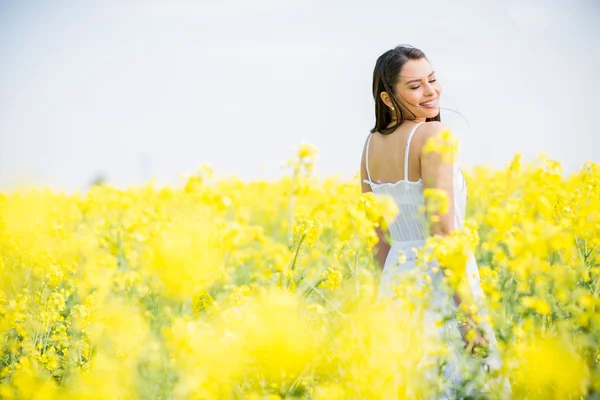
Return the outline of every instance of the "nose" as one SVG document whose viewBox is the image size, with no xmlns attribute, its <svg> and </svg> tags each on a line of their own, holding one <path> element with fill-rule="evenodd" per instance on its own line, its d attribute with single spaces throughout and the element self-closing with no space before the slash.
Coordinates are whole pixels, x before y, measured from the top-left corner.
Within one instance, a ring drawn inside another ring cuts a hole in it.
<svg viewBox="0 0 600 400">
<path fill-rule="evenodd" d="M 431 97 L 435 96 L 436 92 L 435 88 L 432 84 L 428 83 L 426 87 L 427 88 L 425 96 L 426 95 L 427 97 Z"/>
</svg>

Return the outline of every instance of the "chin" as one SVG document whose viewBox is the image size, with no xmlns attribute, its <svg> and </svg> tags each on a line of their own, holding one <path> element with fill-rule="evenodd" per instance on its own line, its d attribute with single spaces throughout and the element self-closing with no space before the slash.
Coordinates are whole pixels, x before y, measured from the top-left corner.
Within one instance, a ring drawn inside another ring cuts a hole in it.
<svg viewBox="0 0 600 400">
<path fill-rule="evenodd" d="M 431 110 L 433 111 L 426 114 L 426 118 L 433 118 L 440 114 L 440 110 L 439 109 L 433 110 Z"/>
<path fill-rule="evenodd" d="M 419 116 L 422 118 L 433 118 L 440 114 L 440 110 L 439 108 L 435 109 L 424 109 L 422 108 L 417 110 L 414 114 Z"/>
</svg>

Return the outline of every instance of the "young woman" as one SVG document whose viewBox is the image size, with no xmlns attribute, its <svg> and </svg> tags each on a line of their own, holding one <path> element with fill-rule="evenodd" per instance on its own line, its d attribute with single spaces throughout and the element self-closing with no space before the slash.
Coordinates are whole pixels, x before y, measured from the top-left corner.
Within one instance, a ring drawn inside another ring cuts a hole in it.
<svg viewBox="0 0 600 400">
<path fill-rule="evenodd" d="M 449 235 L 453 230 L 463 228 L 466 203 L 466 181 L 456 164 L 435 151 L 422 151 L 428 140 L 437 138 L 447 128 L 440 120 L 440 107 L 441 86 L 432 66 L 422 51 L 410 46 L 399 46 L 386 52 L 377 59 L 373 76 L 373 92 L 375 103 L 376 122 L 365 142 L 361 163 L 362 191 L 392 196 L 399 209 L 399 214 L 394 220 L 386 221 L 388 233 L 377 227 L 379 241 L 374 250 L 374 258 L 383 270 L 377 299 L 393 299 L 395 278 L 415 268 L 415 258 L 412 248 L 423 247 L 428 235 Z M 479 346 L 488 346 L 494 356 L 487 361 L 492 369 L 499 367 L 500 360 L 495 352 L 497 343 L 492 327 L 487 323 L 479 323 L 485 334 L 476 333 L 474 337 L 467 335 L 463 326 L 454 321 L 449 329 L 459 331 L 468 348 Z M 437 213 L 428 221 L 423 210 L 426 202 L 423 190 L 428 188 L 440 189 L 447 194 L 448 202 L 447 213 Z M 480 299 L 479 316 L 487 315 L 476 262 L 472 254 L 465 266 L 474 298 Z M 443 278 L 443 268 L 430 268 L 433 297 L 437 296 L 440 303 L 448 303 L 447 293 L 438 287 Z M 448 365 L 443 373 L 451 380 L 460 382 L 460 374 L 457 366 Z M 458 294 L 453 294 L 453 307 L 458 306 L 462 301 Z M 431 329 L 439 325 L 432 324 Z M 430 315 L 434 320 L 437 315 Z M 391 242 L 386 241 L 389 235 Z"/>
</svg>

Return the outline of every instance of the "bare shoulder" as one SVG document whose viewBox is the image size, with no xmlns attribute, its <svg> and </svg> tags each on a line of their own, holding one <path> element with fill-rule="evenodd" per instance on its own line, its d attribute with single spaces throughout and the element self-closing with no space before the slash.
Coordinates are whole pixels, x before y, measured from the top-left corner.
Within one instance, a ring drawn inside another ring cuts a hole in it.
<svg viewBox="0 0 600 400">
<path fill-rule="evenodd" d="M 366 137 L 364 142 L 363 145 L 363 159 L 364 157 L 366 152 L 367 144 L 369 140 L 370 136 L 371 138 L 372 133 L 369 133 Z"/>
<path fill-rule="evenodd" d="M 417 142 L 418 142 L 415 146 L 418 153 L 422 158 L 426 154 L 431 154 L 432 156 L 442 150 L 445 152 L 455 147 L 452 139 L 452 135 L 445 134 L 452 131 L 449 126 L 440 121 L 429 121 L 422 124 L 418 127 Z M 430 150 L 425 151 L 426 147 Z"/>
<path fill-rule="evenodd" d="M 450 130 L 449 126 L 440 121 L 429 121 L 424 123 L 418 127 L 420 142 L 425 143 L 429 138 L 435 137 L 439 135 L 443 132 Z"/>
</svg>

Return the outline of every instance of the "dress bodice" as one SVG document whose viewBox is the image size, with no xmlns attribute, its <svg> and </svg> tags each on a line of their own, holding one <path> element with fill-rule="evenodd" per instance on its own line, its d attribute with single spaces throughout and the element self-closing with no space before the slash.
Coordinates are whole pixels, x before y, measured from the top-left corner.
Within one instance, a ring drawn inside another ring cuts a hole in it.
<svg viewBox="0 0 600 400">
<path fill-rule="evenodd" d="M 371 180 L 368 164 L 368 150 L 371 137 L 367 140 L 366 157 L 366 167 L 368 178 L 363 181 L 370 185 L 374 195 L 387 195 L 392 197 L 399 210 L 398 215 L 392 220 L 386 220 L 391 237 L 395 242 L 404 242 L 425 240 L 428 235 L 426 217 L 424 209 L 425 203 L 422 178 L 417 181 L 408 181 L 408 158 L 411 140 L 421 122 L 415 126 L 409 135 L 406 145 L 404 163 L 404 179 L 391 183 L 376 183 Z M 453 168 L 454 215 L 455 228 L 459 229 L 463 226 L 466 207 L 466 182 L 458 165 L 454 163 Z"/>
<path fill-rule="evenodd" d="M 370 184 L 374 194 L 379 195 L 387 195 L 392 197 L 399 211 L 394 220 L 386 220 L 387 225 L 392 239 L 400 242 L 407 241 L 426 240 L 428 233 L 425 213 L 424 210 L 425 203 L 422 180 L 416 181 L 401 180 L 394 183 L 375 183 L 369 180 L 364 181 Z M 455 228 L 459 230 L 463 226 L 466 208 L 466 187 L 464 177 L 457 165 L 454 165 L 453 183 Z"/>
</svg>

